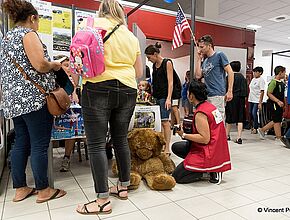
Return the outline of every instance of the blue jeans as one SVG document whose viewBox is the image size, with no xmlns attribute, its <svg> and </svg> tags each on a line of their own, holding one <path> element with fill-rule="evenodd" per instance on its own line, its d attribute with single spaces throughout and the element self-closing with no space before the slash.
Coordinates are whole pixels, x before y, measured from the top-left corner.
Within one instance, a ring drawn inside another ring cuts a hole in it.
<svg viewBox="0 0 290 220">
<path fill-rule="evenodd" d="M 160 108 L 161 120 L 161 121 L 165 121 L 169 120 L 169 116 L 171 111 L 171 109 L 167 110 L 165 106 L 166 98 L 162 99 L 160 99 L 156 101 Z"/>
<path fill-rule="evenodd" d="M 288 129 L 284 136 L 288 139 L 290 139 L 290 129 Z"/>
<path fill-rule="evenodd" d="M 130 186 L 130 171 L 131 167 L 130 152 L 127 137 L 129 123 L 135 107 L 137 94 L 137 90 L 132 88 L 128 87 L 116 80 L 110 80 L 98 83 L 91 83 L 89 82 L 84 85 L 82 93 L 82 106 L 86 136 L 87 138 L 88 150 L 97 198 L 105 198 L 109 197 L 108 180 L 108 163 L 106 153 L 106 136 L 108 128 L 108 122 L 110 125 L 110 130 L 118 168 L 119 182 L 122 186 Z"/>
<path fill-rule="evenodd" d="M 53 116 L 49 113 L 46 105 L 39 110 L 23 115 L 13 118 L 14 125 L 15 131 L 15 145 L 11 152 L 11 164 L 13 184 L 13 188 L 18 188 L 27 186 L 26 180 L 26 176 L 25 172 L 27 164 L 28 159 L 29 155 L 30 157 L 31 166 L 35 182 L 36 189 L 39 190 L 44 189 L 48 187 L 48 174 L 47 176 L 48 158 L 47 153 L 51 136 L 51 132 L 53 120 Z"/>
<path fill-rule="evenodd" d="M 258 108 L 258 103 L 255 103 L 249 102 L 249 112 L 251 117 L 253 121 L 253 125 L 254 129 L 258 129 L 258 114 L 257 116 Z"/>
</svg>

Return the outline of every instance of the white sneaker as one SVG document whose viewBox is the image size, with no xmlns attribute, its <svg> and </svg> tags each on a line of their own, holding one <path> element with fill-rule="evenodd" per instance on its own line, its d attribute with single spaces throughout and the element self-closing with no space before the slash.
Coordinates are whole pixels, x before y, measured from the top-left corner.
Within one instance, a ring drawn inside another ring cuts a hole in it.
<svg viewBox="0 0 290 220">
<path fill-rule="evenodd" d="M 286 146 L 286 145 L 281 139 L 277 138 L 275 138 L 275 144 L 281 146 Z"/>
<path fill-rule="evenodd" d="M 263 139 L 264 141 L 265 137 L 265 133 L 260 130 L 260 128 L 257 129 L 260 139 Z"/>
<path fill-rule="evenodd" d="M 64 157 L 61 164 L 60 172 L 66 172 L 70 170 L 70 159 L 69 159 L 66 157 Z"/>
</svg>

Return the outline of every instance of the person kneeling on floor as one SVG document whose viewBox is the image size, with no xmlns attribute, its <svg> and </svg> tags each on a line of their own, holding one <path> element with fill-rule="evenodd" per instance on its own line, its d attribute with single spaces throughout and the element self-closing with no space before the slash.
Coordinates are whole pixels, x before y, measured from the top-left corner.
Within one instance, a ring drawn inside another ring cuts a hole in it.
<svg viewBox="0 0 290 220">
<path fill-rule="evenodd" d="M 196 108 L 193 118 L 191 134 L 184 133 L 183 128 L 178 131 L 178 133 L 184 141 L 177 142 L 172 145 L 172 149 L 173 153 L 182 158 L 184 158 L 184 161 L 178 165 L 172 174 L 177 183 L 191 183 L 201 179 L 204 173 L 210 173 L 210 182 L 220 184 L 222 177 L 222 173 L 231 169 L 231 164 L 225 128 L 223 121 L 223 117 L 216 107 L 207 101 L 207 92 L 205 84 L 195 80 L 194 80 L 189 84 L 188 99 Z"/>
</svg>

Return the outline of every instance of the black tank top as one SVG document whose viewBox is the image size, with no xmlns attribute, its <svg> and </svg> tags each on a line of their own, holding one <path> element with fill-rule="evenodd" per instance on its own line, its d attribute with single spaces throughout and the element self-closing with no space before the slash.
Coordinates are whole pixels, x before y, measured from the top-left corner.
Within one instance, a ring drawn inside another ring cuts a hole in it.
<svg viewBox="0 0 290 220">
<path fill-rule="evenodd" d="M 159 68 L 156 67 L 156 64 L 153 64 L 153 72 L 152 74 L 153 78 L 152 82 L 153 90 L 153 97 L 157 99 L 161 99 L 165 98 L 166 100 L 168 93 L 168 86 L 167 71 L 163 68 L 164 64 L 168 60 L 164 59 L 163 59 L 161 64 Z"/>
<path fill-rule="evenodd" d="M 158 69 L 154 63 L 153 68 L 153 78 L 152 82 L 153 88 L 153 97 L 157 99 L 166 99 L 168 95 L 168 88 L 167 69 L 167 61 L 169 61 L 173 64 L 171 60 L 169 59 L 164 58 L 159 68 Z M 180 99 L 181 97 L 181 82 L 173 66 L 173 84 L 172 99 Z"/>
</svg>

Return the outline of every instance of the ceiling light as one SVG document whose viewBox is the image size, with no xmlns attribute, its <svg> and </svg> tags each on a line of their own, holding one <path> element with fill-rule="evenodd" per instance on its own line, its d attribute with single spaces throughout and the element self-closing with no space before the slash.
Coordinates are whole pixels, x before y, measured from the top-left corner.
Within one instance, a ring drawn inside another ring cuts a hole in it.
<svg viewBox="0 0 290 220">
<path fill-rule="evenodd" d="M 249 24 L 251 25 L 247 25 L 247 28 L 256 30 L 257 29 L 261 28 L 262 26 L 257 25 L 253 24 Z"/>
<path fill-rule="evenodd" d="M 269 19 L 268 20 L 276 22 L 280 22 L 290 19 L 290 16 L 288 15 L 280 15 Z"/>
<path fill-rule="evenodd" d="M 290 40 L 290 37 L 287 38 Z"/>
</svg>

